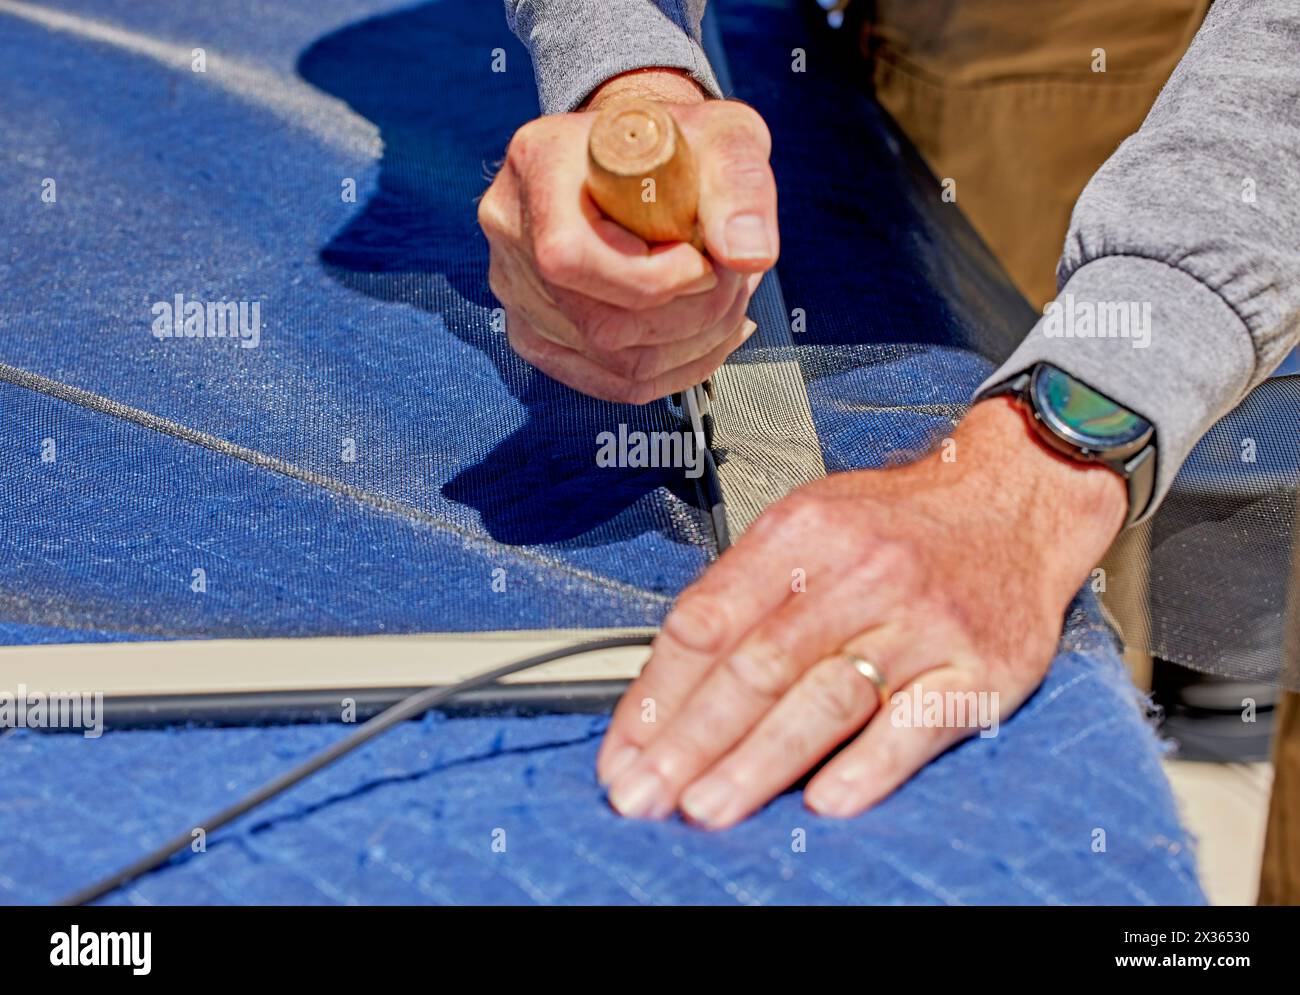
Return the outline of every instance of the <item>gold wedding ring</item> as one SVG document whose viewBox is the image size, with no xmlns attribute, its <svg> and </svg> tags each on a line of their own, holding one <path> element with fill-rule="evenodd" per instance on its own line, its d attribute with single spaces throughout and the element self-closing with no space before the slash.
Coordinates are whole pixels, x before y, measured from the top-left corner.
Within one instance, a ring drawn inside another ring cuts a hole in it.
<svg viewBox="0 0 1300 995">
<path fill-rule="evenodd" d="M 842 650 L 840 655 L 852 665 L 855 670 L 874 685 L 878 694 L 881 708 L 884 709 L 887 705 L 890 694 L 888 685 L 879 667 L 869 660 L 846 650 Z"/>
</svg>

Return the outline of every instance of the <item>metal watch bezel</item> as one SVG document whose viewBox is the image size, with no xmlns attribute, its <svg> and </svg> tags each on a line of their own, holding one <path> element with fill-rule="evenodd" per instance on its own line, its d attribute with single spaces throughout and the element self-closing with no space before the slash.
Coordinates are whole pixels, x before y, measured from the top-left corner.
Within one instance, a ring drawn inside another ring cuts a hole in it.
<svg viewBox="0 0 1300 995">
<path fill-rule="evenodd" d="M 1044 392 L 1040 391 L 1046 371 L 1050 369 L 1069 377 L 1067 373 L 1040 361 L 1028 375 L 1028 381 L 1021 393 L 1038 424 L 1046 430 L 1045 437 L 1049 443 L 1056 441 L 1055 447 L 1067 453 L 1073 453 L 1090 460 L 1109 463 L 1126 461 L 1149 445 L 1154 434 L 1154 426 L 1146 419 L 1105 396 L 1100 395 L 1117 407 L 1128 411 L 1141 420 L 1146 427 L 1127 441 L 1112 443 L 1100 437 L 1080 432 L 1064 421 L 1046 401 Z"/>
</svg>

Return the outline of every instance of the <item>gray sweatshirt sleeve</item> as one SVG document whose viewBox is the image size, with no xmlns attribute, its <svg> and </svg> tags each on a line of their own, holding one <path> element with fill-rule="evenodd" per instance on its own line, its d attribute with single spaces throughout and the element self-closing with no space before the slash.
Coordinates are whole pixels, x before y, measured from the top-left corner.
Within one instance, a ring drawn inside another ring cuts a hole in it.
<svg viewBox="0 0 1300 995">
<path fill-rule="evenodd" d="M 1041 360 L 1053 363 L 1152 421 L 1157 430 L 1157 486 L 1143 517 L 1154 511 L 1194 444 L 1280 362 L 1300 338 L 1300 0 L 1218 0 L 1142 126 L 1097 172 L 1076 204 L 1058 274 L 1059 295 L 1021 345 L 980 389 L 1002 383 Z M 542 106 L 547 114 L 571 110 L 605 79 L 632 69 L 655 65 L 684 69 L 715 96 L 720 91 L 699 42 L 705 0 L 505 0 L 511 26 L 532 52 Z"/>
<path fill-rule="evenodd" d="M 1040 360 L 1051 362 L 1154 423 L 1157 434 L 1157 487 L 1144 515 L 1151 515 L 1196 441 L 1283 360 L 1300 338 L 1300 0 L 1218 0 L 1138 132 L 1126 140 L 1090 181 L 1075 206 L 1058 275 L 1059 293 L 1024 342 L 981 389 L 1005 381 Z"/>
<path fill-rule="evenodd" d="M 531 52 L 543 114 L 573 111 L 598 85 L 623 72 L 649 67 L 683 69 L 710 94 L 721 97 L 720 88 L 701 45 L 700 26 L 707 0 L 504 0 L 510 27 Z"/>
</svg>

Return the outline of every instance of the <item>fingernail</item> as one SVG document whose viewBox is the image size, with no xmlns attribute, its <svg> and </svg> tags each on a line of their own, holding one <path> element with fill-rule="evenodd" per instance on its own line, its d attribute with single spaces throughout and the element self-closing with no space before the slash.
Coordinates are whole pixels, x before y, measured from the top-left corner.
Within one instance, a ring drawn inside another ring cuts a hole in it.
<svg viewBox="0 0 1300 995">
<path fill-rule="evenodd" d="M 763 218 L 755 214 L 740 214 L 729 219 L 725 227 L 724 241 L 728 257 L 734 260 L 757 259 L 770 258 L 773 249 L 768 234 L 767 225 Z"/>
<path fill-rule="evenodd" d="M 606 772 L 601 779 L 602 786 L 608 787 L 620 774 L 631 766 L 640 755 L 640 749 L 631 745 L 620 748 L 612 755 L 606 765 Z"/>
<path fill-rule="evenodd" d="M 839 780 L 834 780 L 810 786 L 805 793 L 805 804 L 817 814 L 833 818 L 844 818 L 854 813 L 852 785 Z"/>
<path fill-rule="evenodd" d="M 684 295 L 691 295 L 708 292 L 716 288 L 718 284 L 718 278 L 716 273 L 711 268 L 710 270 L 684 287 L 681 292 Z"/>
<path fill-rule="evenodd" d="M 648 771 L 633 772 L 625 779 L 616 784 L 610 793 L 609 800 L 614 809 L 625 817 L 653 819 L 665 817 L 671 810 L 671 803 L 664 799 L 664 787 L 656 775 Z"/>
<path fill-rule="evenodd" d="M 707 826 L 717 823 L 727 805 L 735 796 L 734 786 L 725 780 L 714 779 L 696 783 L 688 789 L 682 798 L 681 807 L 684 813 L 693 821 Z"/>
</svg>

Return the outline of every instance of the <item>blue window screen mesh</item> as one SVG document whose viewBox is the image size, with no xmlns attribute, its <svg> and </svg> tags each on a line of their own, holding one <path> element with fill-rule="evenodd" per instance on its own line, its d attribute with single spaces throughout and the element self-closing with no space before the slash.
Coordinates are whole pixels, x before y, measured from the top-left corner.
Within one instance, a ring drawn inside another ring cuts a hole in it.
<svg viewBox="0 0 1300 995">
<path fill-rule="evenodd" d="M 530 66 L 493 0 L 398 5 L 354 2 L 176 4 L 102 1 L 1 13 L 0 222 L 10 239 L 0 266 L 0 639 L 7 643 L 652 625 L 716 552 L 694 492 L 673 470 L 610 471 L 594 465 L 595 435 L 620 423 L 649 430 L 677 427 L 669 404 L 619 408 L 566 391 L 512 355 L 495 321 L 474 205 L 513 128 L 537 113 Z M 944 757 L 875 812 L 843 824 L 816 820 L 788 793 L 742 827 L 722 834 L 618 821 L 604 805 L 591 768 L 603 718 L 568 716 L 441 719 L 409 724 L 220 835 L 209 849 L 117 893 L 113 901 L 964 902 L 1201 902 L 1191 843 L 1179 821 L 1148 729 L 1093 599 L 1074 605 L 1048 682 L 994 740 L 973 740 Z M 969 230 L 908 179 L 921 168 L 866 96 L 814 68 L 792 93 L 787 54 L 806 35 L 801 15 L 785 5 L 727 0 L 710 28 L 732 55 L 732 84 L 773 126 L 782 207 L 784 300 L 810 317 L 796 349 L 828 470 L 884 464 L 948 431 L 975 386 L 1026 327 L 1029 314 Z M 111 733 L 99 740 L 12 733 L 0 740 L 0 900 L 45 901 L 106 871 L 344 732 L 329 726 Z M 191 299 L 261 301 L 260 345 L 153 337 L 151 305 L 180 293 Z M 38 198 L 45 176 L 57 180 L 56 204 Z M 506 829 L 508 852 L 492 854 L 489 834 Z M 207 73 L 190 70 L 192 48 L 206 49 Z M 190 591 L 193 569 L 206 571 L 206 594 Z M 140 412 L 192 433 L 157 431 Z M 507 72 L 489 71 L 496 48 L 506 51 Z M 795 831 L 807 830 L 806 852 L 791 851 Z"/>
</svg>

